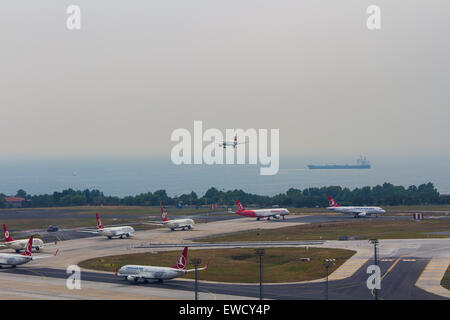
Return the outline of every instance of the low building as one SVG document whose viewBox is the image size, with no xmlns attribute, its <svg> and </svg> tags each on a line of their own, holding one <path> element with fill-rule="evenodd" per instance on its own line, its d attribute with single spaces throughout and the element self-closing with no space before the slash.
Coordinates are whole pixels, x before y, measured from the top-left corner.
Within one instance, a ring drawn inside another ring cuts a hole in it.
<svg viewBox="0 0 450 320">
<path fill-rule="evenodd" d="M 25 200 L 24 198 L 20 197 L 5 197 L 4 200 L 5 200 L 4 202 L 5 208 L 20 208 Z"/>
</svg>

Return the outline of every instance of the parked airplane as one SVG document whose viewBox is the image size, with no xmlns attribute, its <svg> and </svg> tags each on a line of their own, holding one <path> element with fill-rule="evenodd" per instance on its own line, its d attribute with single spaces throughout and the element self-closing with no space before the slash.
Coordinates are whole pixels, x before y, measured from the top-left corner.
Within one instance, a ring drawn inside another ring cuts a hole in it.
<svg viewBox="0 0 450 320">
<path fill-rule="evenodd" d="M 109 239 L 112 239 L 112 237 L 120 237 L 122 240 L 124 237 L 128 237 L 132 236 L 135 231 L 133 227 L 129 226 L 107 227 L 106 227 L 102 224 L 99 216 L 97 212 L 96 214 L 97 226 L 97 230 L 78 230 L 81 232 L 87 232 L 99 234 L 105 236 Z"/>
<path fill-rule="evenodd" d="M 235 149 L 238 144 L 245 144 L 245 142 L 237 142 L 237 135 L 236 135 L 233 142 L 228 141 L 224 141 L 219 144 L 219 146 L 224 148 L 224 150 L 227 146 L 231 146 Z"/>
<path fill-rule="evenodd" d="M 3 224 L 4 236 L 5 242 L 1 244 L 0 245 L 1 247 L 5 247 L 9 248 L 14 249 L 17 253 L 25 249 L 28 243 L 28 239 L 24 239 L 16 240 L 10 236 L 9 232 L 5 224 Z M 41 239 L 35 238 L 37 239 L 34 239 L 31 247 L 37 251 L 41 251 L 40 250 L 44 245 L 43 241 Z"/>
<path fill-rule="evenodd" d="M 337 202 L 330 196 L 328 196 L 329 203 L 329 207 L 326 209 L 331 210 L 337 212 L 348 214 L 353 214 L 355 219 L 356 218 L 367 216 L 369 216 L 373 214 L 377 215 L 379 214 L 383 214 L 387 211 L 379 207 L 366 207 L 344 206 L 339 206 Z"/>
<path fill-rule="evenodd" d="M 126 265 L 120 268 L 120 270 L 116 271 L 116 275 L 123 277 L 128 281 L 132 281 L 136 283 L 141 279 L 146 283 L 150 280 L 157 280 L 162 283 L 163 281 L 183 276 L 187 273 L 195 271 L 195 269 L 186 270 L 186 266 L 188 251 L 188 247 L 184 247 L 184 249 L 176 265 L 169 267 L 150 266 L 140 265 Z M 197 271 L 206 270 L 208 266 L 208 262 L 203 268 L 198 268 Z"/>
<path fill-rule="evenodd" d="M 195 224 L 193 220 L 188 218 L 186 219 L 180 219 L 172 220 L 168 219 L 167 214 L 167 213 L 162 206 L 160 206 L 161 210 L 161 216 L 162 222 L 143 222 L 143 224 L 156 225 L 161 225 L 171 229 L 173 231 L 178 228 L 183 230 L 188 229 L 192 229 Z"/>
<path fill-rule="evenodd" d="M 29 241 L 28 239 L 27 244 L 24 252 L 19 254 L 11 253 L 0 253 L 0 268 L 4 267 L 2 266 L 7 266 L 16 267 L 17 265 L 21 265 L 29 262 L 32 260 L 51 257 L 53 256 L 42 256 L 34 257 L 32 256 L 33 236 L 30 236 Z M 58 250 L 52 255 L 56 256 L 58 252 Z"/>
<path fill-rule="evenodd" d="M 267 218 L 268 221 L 272 217 L 279 220 L 282 216 L 282 218 L 285 219 L 285 215 L 289 215 L 290 213 L 287 209 L 283 208 L 264 209 L 250 210 L 245 210 L 243 206 L 240 202 L 239 200 L 236 201 L 238 208 L 236 214 L 247 217 L 256 217 L 258 221 L 261 219 Z"/>
</svg>

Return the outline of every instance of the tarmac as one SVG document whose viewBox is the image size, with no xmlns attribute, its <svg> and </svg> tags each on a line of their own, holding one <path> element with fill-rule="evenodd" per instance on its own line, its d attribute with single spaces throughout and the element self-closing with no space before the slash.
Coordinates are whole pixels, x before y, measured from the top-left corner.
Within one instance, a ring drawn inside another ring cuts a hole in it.
<svg viewBox="0 0 450 320">
<path fill-rule="evenodd" d="M 250 218 L 228 219 L 194 225 L 195 229 L 188 231 L 172 231 L 162 228 L 136 232 L 131 239 L 108 239 L 98 236 L 61 241 L 56 244 L 49 244 L 43 249 L 46 254 L 59 250 L 58 256 L 47 259 L 39 259 L 15 269 L 0 269 L 0 298 L 9 299 L 193 299 L 193 281 L 184 279 L 169 280 L 162 284 L 156 283 L 133 285 L 109 273 L 82 270 L 82 290 L 69 290 L 66 286 L 66 267 L 87 259 L 103 256 L 159 250 L 179 250 L 180 246 L 190 244 L 193 250 L 216 247 L 269 246 L 273 247 L 286 246 L 311 246 L 355 250 L 356 254 L 329 276 L 329 299 L 373 299 L 374 295 L 366 286 L 367 275 L 366 267 L 373 262 L 373 246 L 366 240 L 336 241 L 319 241 L 256 243 L 225 243 L 219 244 L 193 243 L 192 239 L 248 230 L 270 229 L 303 224 L 318 218 L 309 216 L 288 216 L 286 220 L 268 221 L 258 221 Z M 379 263 L 383 274 L 382 287 L 378 295 L 380 299 L 441 299 L 450 298 L 450 292 L 438 284 L 450 262 L 450 239 L 407 239 L 405 240 L 379 240 Z M 264 297 L 271 299 L 324 299 L 324 278 L 308 282 L 281 284 L 264 284 Z M 229 284 L 200 281 L 201 299 L 228 299 L 257 298 L 259 293 L 257 284 Z"/>
</svg>

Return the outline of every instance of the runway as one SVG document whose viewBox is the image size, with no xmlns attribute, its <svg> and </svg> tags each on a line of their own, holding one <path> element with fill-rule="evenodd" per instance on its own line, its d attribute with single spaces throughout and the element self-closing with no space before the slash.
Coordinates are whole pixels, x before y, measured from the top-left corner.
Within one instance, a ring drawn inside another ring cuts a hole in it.
<svg viewBox="0 0 450 320">
<path fill-rule="evenodd" d="M 379 299 L 413 300 L 415 299 L 426 300 L 446 299 L 439 296 L 431 294 L 414 286 L 416 281 L 430 259 L 407 257 L 395 257 L 379 263 L 383 277 L 378 295 Z M 367 275 L 366 270 L 368 265 L 373 264 L 373 261 L 369 261 L 350 278 L 334 281 L 329 281 L 329 299 L 343 300 L 370 300 L 376 298 L 366 286 Z M 264 297 L 268 299 L 281 299 L 286 300 L 309 299 L 319 300 L 325 298 L 325 282 L 316 282 L 315 283 L 268 285 L 263 286 Z M 147 284 L 142 283 L 136 284 L 128 282 L 112 274 L 95 272 L 83 271 L 81 275 L 81 281 L 113 284 L 120 285 L 127 285 L 130 289 L 135 287 L 193 292 L 194 282 L 190 280 L 169 280 L 163 283 L 156 282 Z M 199 282 L 199 290 L 207 294 L 247 298 L 259 298 L 259 284 L 247 285 Z M 17 275 L 51 278 L 66 279 L 68 275 L 65 270 L 48 268 L 17 268 L 13 269 L 2 269 L 0 273 L 11 273 Z"/>
</svg>

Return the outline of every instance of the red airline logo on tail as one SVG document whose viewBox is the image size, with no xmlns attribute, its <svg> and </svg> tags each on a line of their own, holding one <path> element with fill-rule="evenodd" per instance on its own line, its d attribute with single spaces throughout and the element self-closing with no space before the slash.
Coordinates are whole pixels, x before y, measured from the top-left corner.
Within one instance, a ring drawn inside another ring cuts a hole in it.
<svg viewBox="0 0 450 320">
<path fill-rule="evenodd" d="M 237 202 L 238 212 L 244 211 L 245 210 L 243 206 L 239 200 L 238 201 L 237 199 L 236 204 Z"/>
<path fill-rule="evenodd" d="M 169 219 L 167 217 L 167 213 L 162 206 L 160 206 L 161 210 L 161 217 L 163 222 L 169 221 Z"/>
<path fill-rule="evenodd" d="M 3 224 L 3 228 L 4 232 L 5 242 L 8 242 L 15 241 L 10 235 L 5 224 Z"/>
<path fill-rule="evenodd" d="M 176 265 L 175 264 L 172 268 L 178 269 L 182 269 L 184 270 L 186 266 L 187 257 L 188 251 L 188 247 L 184 247 L 184 248 L 180 257 Z"/>
<path fill-rule="evenodd" d="M 339 207 L 338 203 L 330 196 L 328 196 L 329 204 L 330 207 Z"/>
<path fill-rule="evenodd" d="M 32 246 L 33 240 L 33 236 L 30 236 L 29 240 L 26 247 L 25 251 L 22 253 L 20 254 L 27 256 L 31 256 Z"/>
<path fill-rule="evenodd" d="M 100 219 L 98 213 L 96 213 L 97 224 L 97 228 L 99 229 L 103 229 L 104 227 L 102 224 Z"/>
</svg>

